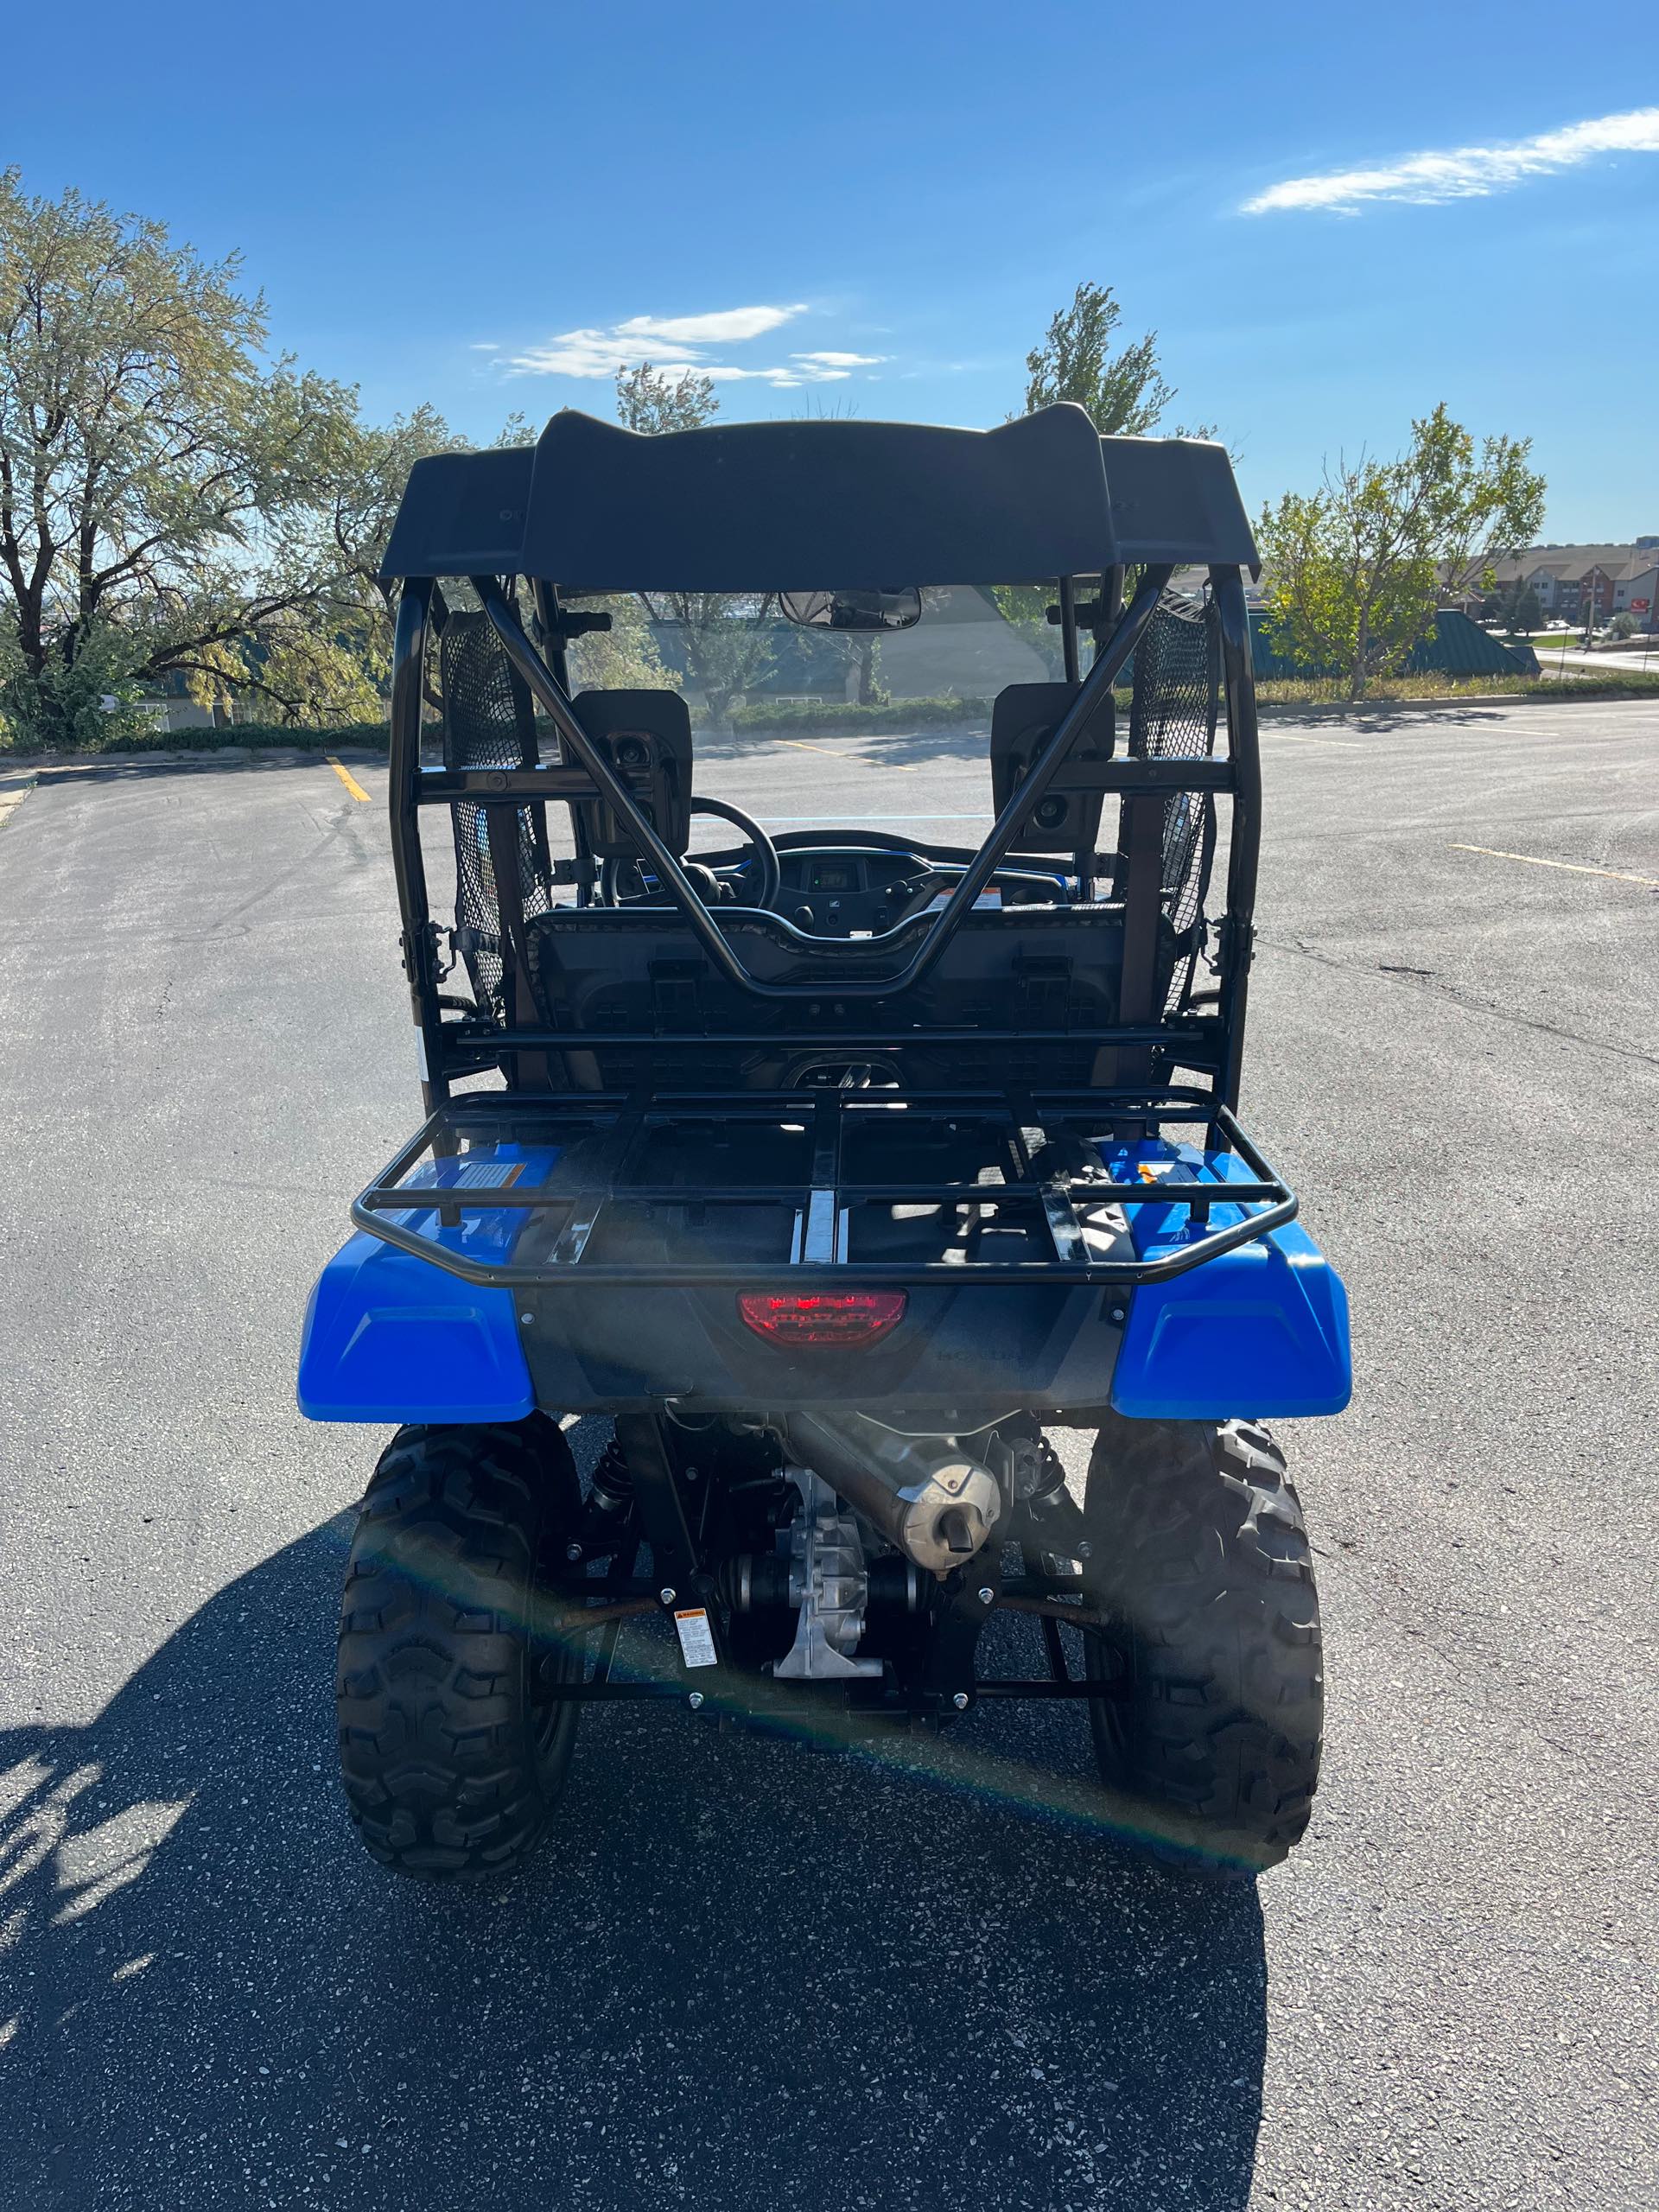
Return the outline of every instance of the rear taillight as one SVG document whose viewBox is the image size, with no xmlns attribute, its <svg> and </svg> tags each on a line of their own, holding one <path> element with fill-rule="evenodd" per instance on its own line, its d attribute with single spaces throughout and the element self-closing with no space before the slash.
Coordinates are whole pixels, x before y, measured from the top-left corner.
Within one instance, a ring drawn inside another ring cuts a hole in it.
<svg viewBox="0 0 1659 2212">
<path fill-rule="evenodd" d="M 883 1336 L 899 1322 L 906 1309 L 906 1294 L 900 1292 L 845 1292 L 799 1295 L 780 1295 L 756 1293 L 739 1294 L 738 1306 L 741 1318 L 751 1330 L 777 1344 L 792 1346 L 863 1346 Z"/>
</svg>

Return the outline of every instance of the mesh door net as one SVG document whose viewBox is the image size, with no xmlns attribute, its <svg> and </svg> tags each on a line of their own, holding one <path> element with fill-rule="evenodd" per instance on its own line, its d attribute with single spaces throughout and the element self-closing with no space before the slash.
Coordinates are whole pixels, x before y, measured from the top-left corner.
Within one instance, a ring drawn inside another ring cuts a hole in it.
<svg viewBox="0 0 1659 2212">
<path fill-rule="evenodd" d="M 1214 604 L 1166 594 L 1135 653 L 1131 708 L 1131 750 L 1153 759 L 1200 759 L 1213 754 L 1217 734 L 1221 670 L 1219 625 Z M 1165 806 L 1161 886 L 1163 912 L 1173 938 L 1173 961 L 1165 1000 L 1166 1010 L 1177 1009 L 1187 999 L 1205 935 L 1204 911 L 1216 842 L 1215 803 L 1211 793 L 1183 791 L 1171 794 Z"/>
<path fill-rule="evenodd" d="M 439 653 L 444 766 L 454 770 L 509 770 L 533 765 L 536 755 L 535 728 L 528 695 L 520 688 L 486 616 L 478 610 L 450 613 L 441 633 Z M 456 871 L 454 950 L 466 965 L 480 1012 L 504 1023 L 512 1012 L 505 1004 L 505 974 L 510 950 L 504 951 L 500 896 L 488 818 L 493 810 L 461 799 L 451 805 Z M 543 809 L 525 806 L 512 815 L 519 905 L 525 921 L 551 907 L 552 886 Z"/>
</svg>

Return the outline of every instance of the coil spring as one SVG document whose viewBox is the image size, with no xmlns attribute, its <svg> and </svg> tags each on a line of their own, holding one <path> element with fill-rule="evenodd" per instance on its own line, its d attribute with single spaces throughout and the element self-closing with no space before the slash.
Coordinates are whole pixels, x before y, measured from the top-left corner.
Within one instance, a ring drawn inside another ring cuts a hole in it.
<svg viewBox="0 0 1659 2212">
<path fill-rule="evenodd" d="M 624 1515 L 632 1505 L 634 1496 L 633 1477 L 620 1445 L 613 1436 L 604 1447 L 593 1471 L 588 1504 L 590 1511 L 607 1516 Z"/>
</svg>

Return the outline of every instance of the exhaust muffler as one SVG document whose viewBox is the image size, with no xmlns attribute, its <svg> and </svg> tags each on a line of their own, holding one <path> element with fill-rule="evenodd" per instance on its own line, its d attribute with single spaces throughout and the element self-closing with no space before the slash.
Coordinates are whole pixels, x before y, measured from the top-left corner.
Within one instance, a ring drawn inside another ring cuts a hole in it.
<svg viewBox="0 0 1659 2212">
<path fill-rule="evenodd" d="M 969 1559 L 984 1545 L 1001 1513 L 1001 1491 L 994 1473 L 944 1435 L 903 1435 L 861 1413 L 791 1413 L 787 1418 L 786 1434 L 791 1453 L 832 1486 L 919 1568 L 941 1576 Z"/>
</svg>

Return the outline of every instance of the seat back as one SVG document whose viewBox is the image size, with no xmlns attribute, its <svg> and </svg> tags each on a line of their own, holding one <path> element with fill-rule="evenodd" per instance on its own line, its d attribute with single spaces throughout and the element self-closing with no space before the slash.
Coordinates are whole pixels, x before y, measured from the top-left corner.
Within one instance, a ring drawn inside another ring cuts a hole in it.
<svg viewBox="0 0 1659 2212">
<path fill-rule="evenodd" d="M 936 1063 L 920 1047 L 919 1032 L 1096 1030 L 1116 1020 L 1123 946 L 1122 910 L 1104 902 L 1084 905 L 987 909 L 969 913 L 924 981 L 887 1000 L 836 999 L 836 982 L 902 966 L 935 921 L 932 913 L 916 915 L 880 956 L 861 961 L 842 940 L 820 953 L 801 946 L 773 915 L 744 908 L 717 908 L 715 919 L 750 973 L 766 981 L 823 979 L 823 995 L 785 1002 L 755 999 L 717 971 L 681 915 L 671 907 L 557 909 L 536 918 L 526 931 L 531 974 L 543 1019 L 580 1032 L 606 1086 L 629 1087 L 644 1078 L 696 1081 L 696 1065 L 682 1047 L 657 1059 L 650 1045 L 607 1047 L 607 1035 L 709 1034 L 708 1065 L 723 1088 L 801 1080 L 800 1069 L 880 1057 L 836 1048 L 836 1033 L 902 1033 L 908 1040 L 904 1065 L 915 1080 L 934 1069 L 941 1080 L 961 1081 L 976 1048 L 942 1046 Z M 1021 1065 L 1029 1081 L 1086 1081 L 1093 1048 L 1081 1040 L 1033 1046 Z M 1007 1045 L 986 1045 L 982 1080 L 1008 1080 Z M 743 1052 L 721 1045 L 721 1033 L 765 1037 L 766 1045 Z"/>
<path fill-rule="evenodd" d="M 679 693 L 666 689 L 584 690 L 572 702 L 583 729 L 604 747 L 613 766 L 660 837 L 677 856 L 683 856 L 689 846 L 693 746 L 688 707 Z M 573 804 L 589 850 L 599 859 L 632 859 L 637 849 L 607 804 L 596 799 Z"/>
<path fill-rule="evenodd" d="M 1068 683 L 1020 683 L 1005 688 L 994 701 L 990 746 L 995 807 L 999 814 L 1028 772 L 1031 763 L 1076 696 L 1078 687 Z M 1098 837 L 1103 803 L 1101 792 L 1078 788 L 1064 766 L 1048 791 L 1023 823 L 1010 851 L 1026 855 L 1093 853 Z M 1072 746 L 1066 766 L 1109 758 L 1113 741 L 1113 709 L 1109 699 Z"/>
</svg>

